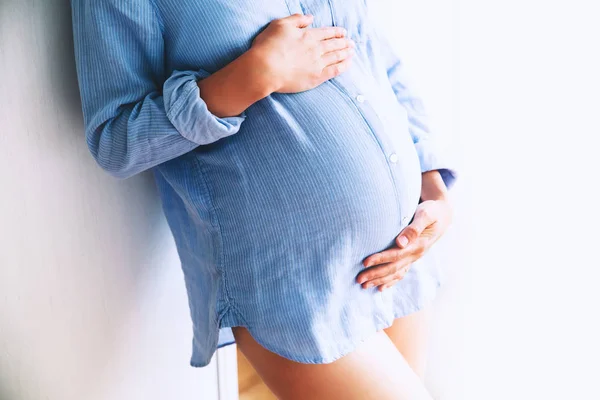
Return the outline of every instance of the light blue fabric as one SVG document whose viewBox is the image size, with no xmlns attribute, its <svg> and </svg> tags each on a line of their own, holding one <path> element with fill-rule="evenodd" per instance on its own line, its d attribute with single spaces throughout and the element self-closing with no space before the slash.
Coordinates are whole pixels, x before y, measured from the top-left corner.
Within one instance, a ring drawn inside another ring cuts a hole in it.
<svg viewBox="0 0 600 400">
<path fill-rule="evenodd" d="M 71 0 L 75 51 L 87 142 L 98 164 L 115 177 L 126 178 L 152 168 L 181 260 L 193 325 L 192 367 L 206 366 L 219 345 L 232 343 L 231 326 L 246 326 L 258 342 L 275 353 L 302 363 L 328 363 L 348 353 L 366 337 L 391 324 L 395 318 L 416 311 L 433 299 L 440 282 L 440 269 L 425 258 L 416 263 L 403 281 L 381 294 L 376 288 L 366 290 L 354 281 L 366 256 L 391 246 L 396 236 L 410 221 L 419 202 L 422 172 L 439 168 L 448 187 L 454 182 L 455 172 L 429 132 L 422 102 L 410 90 L 403 65 L 368 17 L 365 0 Z M 209 112 L 195 81 L 210 75 L 250 48 L 252 39 L 271 21 L 297 12 L 315 15 L 313 27 L 341 25 L 357 43 L 355 59 L 350 70 L 312 90 L 295 94 L 272 94 L 236 116 L 219 118 Z"/>
</svg>

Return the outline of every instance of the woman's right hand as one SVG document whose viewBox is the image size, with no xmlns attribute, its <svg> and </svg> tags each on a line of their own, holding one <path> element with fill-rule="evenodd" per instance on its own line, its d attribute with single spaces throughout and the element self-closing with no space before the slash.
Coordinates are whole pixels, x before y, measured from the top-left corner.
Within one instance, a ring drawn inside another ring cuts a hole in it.
<svg viewBox="0 0 600 400">
<path fill-rule="evenodd" d="M 285 93 L 295 93 L 304 91 L 314 88 L 326 81 L 339 75 L 349 68 L 354 51 L 354 43 L 351 39 L 347 38 L 345 29 L 337 27 L 313 28 L 307 28 L 313 21 L 313 15 L 295 14 L 291 16 L 273 21 L 254 39 L 251 51 L 257 53 L 269 72 L 273 85 L 272 92 Z"/>
</svg>

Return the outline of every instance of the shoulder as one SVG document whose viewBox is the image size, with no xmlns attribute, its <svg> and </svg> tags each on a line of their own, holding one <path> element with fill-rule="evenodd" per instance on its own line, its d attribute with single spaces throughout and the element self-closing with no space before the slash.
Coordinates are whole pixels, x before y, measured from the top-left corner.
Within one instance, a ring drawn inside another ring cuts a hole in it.
<svg viewBox="0 0 600 400">
<path fill-rule="evenodd" d="M 134 16 L 149 11 L 155 12 L 156 8 L 155 0 L 70 0 L 70 4 L 73 9 L 97 12 L 103 14 L 117 11 L 118 12 L 125 16 Z"/>
<path fill-rule="evenodd" d="M 154 0 L 70 0 L 74 24 L 89 23 L 105 23 L 109 21 L 114 22 L 125 21 L 134 22 L 133 28 L 139 29 L 149 24 L 156 23 L 160 23 L 160 17 Z"/>
</svg>

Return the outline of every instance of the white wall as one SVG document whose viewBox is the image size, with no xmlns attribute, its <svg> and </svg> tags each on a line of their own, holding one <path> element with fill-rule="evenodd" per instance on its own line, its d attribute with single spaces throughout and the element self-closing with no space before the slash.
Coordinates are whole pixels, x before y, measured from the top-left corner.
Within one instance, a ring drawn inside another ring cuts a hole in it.
<svg viewBox="0 0 600 400">
<path fill-rule="evenodd" d="M 448 268 L 450 280 L 438 297 L 428 384 L 438 400 L 563 399 L 600 399 L 598 380 L 600 351 L 598 233 L 600 210 L 598 206 L 598 156 L 600 129 L 600 53 L 598 49 L 600 5 L 590 0 L 555 1 L 533 0 L 380 0 L 387 5 L 384 16 L 418 82 L 438 129 L 448 130 L 457 141 L 464 168 L 456 196 L 459 208 L 454 226 L 443 244 L 450 250 Z"/>
<path fill-rule="evenodd" d="M 124 182 L 109 177 L 96 166 L 85 144 L 72 47 L 70 9 L 67 0 L 0 0 L 0 217 L 0 400 L 112 400 L 217 399 L 216 365 L 201 370 L 190 367 L 191 325 L 183 280 L 173 242 L 163 217 L 151 177 L 147 174 Z"/>
<path fill-rule="evenodd" d="M 459 0 L 456 12 L 459 16 L 460 125 L 473 186 L 471 194 L 474 239 L 469 256 L 473 260 L 471 294 L 473 301 L 468 307 L 469 327 L 465 332 L 469 342 L 469 399 L 600 399 L 597 361 L 600 356 L 599 292 L 598 230 L 600 215 L 598 204 L 598 138 L 600 134 L 600 100 L 599 3 L 587 0 L 555 1 L 533 0 L 505 0 L 501 1 Z"/>
<path fill-rule="evenodd" d="M 397 0 L 374 0 L 375 10 L 412 79 L 412 85 L 422 98 L 429 115 L 432 129 L 454 155 L 461 175 L 452 191 L 455 208 L 454 224 L 430 252 L 441 263 L 445 271 L 445 281 L 435 301 L 426 379 L 426 385 L 436 400 L 465 400 L 466 368 L 464 355 L 467 347 L 465 340 L 465 312 L 470 282 L 470 265 L 467 261 L 469 246 L 470 223 L 468 190 L 470 186 L 464 176 L 461 153 L 461 133 L 459 125 L 459 82 L 458 78 L 459 52 L 457 6 L 459 0 L 431 0 L 427 1 Z"/>
</svg>

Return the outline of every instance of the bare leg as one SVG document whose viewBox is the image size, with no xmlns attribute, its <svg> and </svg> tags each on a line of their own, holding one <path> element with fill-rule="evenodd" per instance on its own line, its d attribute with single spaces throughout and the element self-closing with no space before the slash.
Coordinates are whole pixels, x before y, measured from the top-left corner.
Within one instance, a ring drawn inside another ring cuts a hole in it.
<svg viewBox="0 0 600 400">
<path fill-rule="evenodd" d="M 285 400 L 305 399 L 326 400 L 401 400 L 432 400 L 430 396 L 420 380 L 385 333 L 380 331 L 370 337 L 351 353 L 329 364 L 308 364 L 298 363 L 282 357 L 265 349 L 254 340 L 246 328 L 236 326 L 232 329 L 239 348 L 274 394 L 279 398 Z"/>
<path fill-rule="evenodd" d="M 423 380 L 425 374 L 427 355 L 429 330 L 432 312 L 431 307 L 413 313 L 395 320 L 392 326 L 384 330 L 396 347 L 398 349 L 415 373 Z"/>
</svg>

